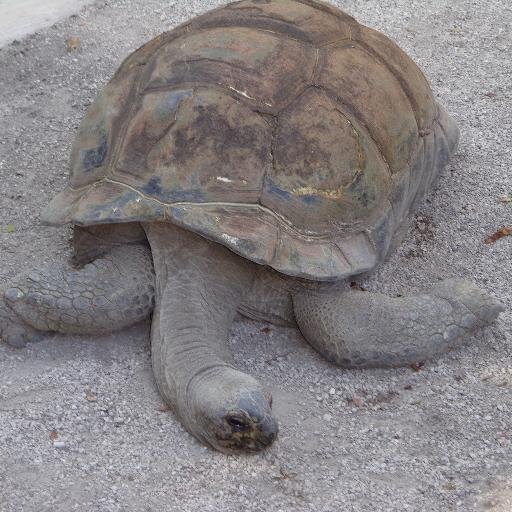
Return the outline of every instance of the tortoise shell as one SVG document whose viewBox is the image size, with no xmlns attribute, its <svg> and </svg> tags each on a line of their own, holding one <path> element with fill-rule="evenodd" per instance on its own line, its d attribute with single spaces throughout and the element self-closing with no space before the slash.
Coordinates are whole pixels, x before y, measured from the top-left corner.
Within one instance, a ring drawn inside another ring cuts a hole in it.
<svg viewBox="0 0 512 512">
<path fill-rule="evenodd" d="M 459 132 L 450 117 L 436 104 L 424 75 L 406 54 L 385 36 L 356 22 L 352 17 L 327 4 L 312 0 L 242 0 L 212 11 L 153 39 L 128 57 L 89 108 L 72 149 L 70 185 L 51 202 L 41 217 L 48 224 L 74 223 L 80 225 L 145 221 L 164 221 L 174 223 L 223 244 L 244 257 L 289 275 L 318 280 L 334 280 L 367 271 L 384 259 L 413 208 L 456 147 Z"/>
</svg>

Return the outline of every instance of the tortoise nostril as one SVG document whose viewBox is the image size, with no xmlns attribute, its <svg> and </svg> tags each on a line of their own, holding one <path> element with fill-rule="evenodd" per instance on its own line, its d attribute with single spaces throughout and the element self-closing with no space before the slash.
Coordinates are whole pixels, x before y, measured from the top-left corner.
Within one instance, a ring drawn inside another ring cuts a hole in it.
<svg viewBox="0 0 512 512">
<path fill-rule="evenodd" d="M 272 417 L 271 417 L 261 424 L 261 432 L 266 439 L 271 443 L 277 438 L 279 429 L 277 421 Z"/>
</svg>

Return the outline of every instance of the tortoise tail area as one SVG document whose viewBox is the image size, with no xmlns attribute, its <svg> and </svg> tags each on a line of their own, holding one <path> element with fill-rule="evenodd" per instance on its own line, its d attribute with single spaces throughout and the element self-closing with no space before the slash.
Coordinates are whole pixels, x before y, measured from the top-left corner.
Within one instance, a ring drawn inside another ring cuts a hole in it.
<svg viewBox="0 0 512 512">
<path fill-rule="evenodd" d="M 430 130 L 426 134 L 420 133 L 420 136 L 423 140 L 423 157 L 418 159 L 422 164 L 423 170 L 421 178 L 418 181 L 418 187 L 411 206 L 411 212 L 415 210 L 431 189 L 437 177 L 443 170 L 453 155 L 457 150 L 460 138 L 460 131 L 455 121 L 442 106 L 438 104 L 438 115 Z M 414 170 L 412 178 L 414 181 Z"/>
<path fill-rule="evenodd" d="M 460 131 L 458 126 L 455 121 L 446 111 L 441 105 L 438 105 L 439 112 L 438 121 L 443 137 L 445 140 L 447 148 L 447 155 L 441 154 L 440 157 L 441 159 L 445 158 L 445 165 L 449 158 L 454 154 L 458 147 L 460 139 Z M 438 150 L 442 154 L 442 145 Z"/>
</svg>

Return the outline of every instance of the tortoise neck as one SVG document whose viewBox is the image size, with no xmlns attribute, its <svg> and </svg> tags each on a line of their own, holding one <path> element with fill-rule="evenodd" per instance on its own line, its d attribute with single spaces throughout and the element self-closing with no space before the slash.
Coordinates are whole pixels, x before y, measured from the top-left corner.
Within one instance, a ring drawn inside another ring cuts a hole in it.
<svg viewBox="0 0 512 512">
<path fill-rule="evenodd" d="M 241 301 L 250 288 L 254 277 L 254 264 L 236 255 L 224 247 L 171 224 L 163 223 L 149 223 L 144 225 L 152 251 L 156 276 L 156 301 L 152 332 L 152 354 L 154 370 L 158 385 L 165 398 L 180 410 L 190 410 L 191 389 L 198 382 L 231 369 L 226 347 L 229 330 Z"/>
</svg>

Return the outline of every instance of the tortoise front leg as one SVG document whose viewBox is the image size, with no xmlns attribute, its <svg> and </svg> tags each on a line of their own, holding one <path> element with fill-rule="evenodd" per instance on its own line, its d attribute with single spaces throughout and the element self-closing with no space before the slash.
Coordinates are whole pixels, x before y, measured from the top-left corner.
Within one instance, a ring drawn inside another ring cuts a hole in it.
<svg viewBox="0 0 512 512">
<path fill-rule="evenodd" d="M 170 224 L 152 223 L 145 226 L 154 259 L 157 281 L 156 302 L 152 328 L 152 353 L 153 369 L 157 384 L 162 396 L 178 416 L 187 430 L 205 444 L 224 452 L 259 450 L 271 444 L 277 434 L 277 424 L 272 415 L 270 396 L 254 378 L 237 370 L 223 359 L 229 330 L 242 299 L 250 288 L 254 275 L 254 264 L 236 255 L 224 247 Z"/>
<path fill-rule="evenodd" d="M 376 293 L 351 290 L 336 294 L 328 293 L 318 294 L 302 291 L 293 296 L 294 309 L 300 330 L 310 344 L 330 361 L 346 368 L 395 367 L 429 360 L 462 343 L 469 332 L 489 325 L 504 309 L 500 303 L 470 283 L 460 280 L 447 280 L 437 284 L 427 293 L 421 295 L 395 298 Z"/>
<path fill-rule="evenodd" d="M 56 264 L 20 275 L 12 280 L 5 292 L 0 293 L 0 336 L 8 343 L 14 346 L 19 346 L 40 336 L 45 331 L 82 334 L 97 334 L 115 331 L 133 324 L 149 316 L 154 306 L 154 274 L 151 255 L 148 247 L 141 245 L 127 245 L 118 247 L 80 269 L 73 269 L 64 264 Z"/>
</svg>

